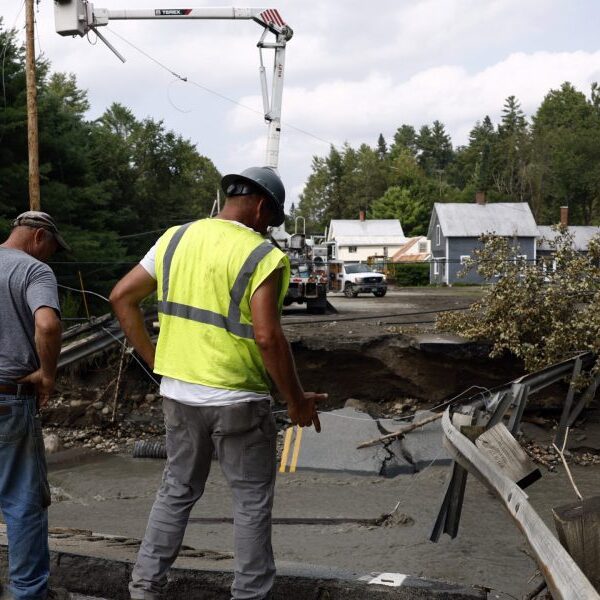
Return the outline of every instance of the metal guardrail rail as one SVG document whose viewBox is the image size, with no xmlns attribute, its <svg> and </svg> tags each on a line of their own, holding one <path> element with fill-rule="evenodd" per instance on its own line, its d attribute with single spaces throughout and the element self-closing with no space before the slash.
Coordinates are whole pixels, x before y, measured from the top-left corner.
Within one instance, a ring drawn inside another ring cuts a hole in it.
<svg viewBox="0 0 600 600">
<path fill-rule="evenodd" d="M 122 341 L 125 337 L 116 318 L 111 315 L 107 314 L 83 324 L 74 326 L 63 333 L 63 341 L 75 340 L 62 347 L 58 362 L 58 369 L 62 369 L 104 351 L 108 348 Z M 151 328 L 153 323 L 158 319 L 157 309 L 153 308 L 144 311 L 144 319 L 147 327 Z"/>
<path fill-rule="evenodd" d="M 449 408 L 442 418 L 442 425 L 445 437 L 445 445 L 461 466 L 473 474 L 493 492 L 504 505 L 509 514 L 521 530 L 532 550 L 554 600 L 600 600 L 600 596 L 572 558 L 529 503 L 527 494 L 513 481 L 506 476 L 498 466 L 453 425 Z"/>
<path fill-rule="evenodd" d="M 522 532 L 530 546 L 554 600 L 600 600 L 600 596 L 577 564 L 529 503 L 527 494 L 522 490 L 537 479 L 539 475 L 518 480 L 509 476 L 509 465 L 500 463 L 499 455 L 485 450 L 479 439 L 487 436 L 491 429 L 503 428 L 506 439 L 519 446 L 513 437 L 518 431 L 530 395 L 569 377 L 570 382 L 555 440 L 556 445 L 562 444 L 568 427 L 577 419 L 583 409 L 593 398 L 600 382 L 600 374 L 594 376 L 573 407 L 577 381 L 583 369 L 592 366 L 595 357 L 589 353 L 581 353 L 569 359 L 515 380 L 496 390 L 490 398 L 476 398 L 470 403 L 456 408 L 448 407 L 442 418 L 444 444 L 455 458 L 430 540 L 437 542 L 443 532 L 453 538 L 457 536 L 468 473 L 473 474 L 497 496 Z M 503 423 L 512 407 L 506 428 Z"/>
</svg>

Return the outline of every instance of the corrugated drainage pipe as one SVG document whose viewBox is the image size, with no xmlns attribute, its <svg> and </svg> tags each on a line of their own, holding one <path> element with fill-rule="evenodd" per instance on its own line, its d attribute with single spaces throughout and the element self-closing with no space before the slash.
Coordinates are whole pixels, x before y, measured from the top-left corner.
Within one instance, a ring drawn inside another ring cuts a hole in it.
<svg viewBox="0 0 600 600">
<path fill-rule="evenodd" d="M 142 440 L 139 440 L 134 442 L 133 455 L 134 458 L 145 458 L 166 459 L 167 456 L 165 443 L 161 442 L 154 442 Z"/>
</svg>

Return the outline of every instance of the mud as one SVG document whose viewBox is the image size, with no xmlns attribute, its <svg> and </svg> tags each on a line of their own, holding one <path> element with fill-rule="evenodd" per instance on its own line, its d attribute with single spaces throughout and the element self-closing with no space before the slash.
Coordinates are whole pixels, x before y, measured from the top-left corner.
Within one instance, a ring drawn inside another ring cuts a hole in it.
<svg viewBox="0 0 600 600">
<path fill-rule="evenodd" d="M 308 472 L 281 475 L 277 482 L 276 518 L 349 519 L 348 523 L 325 525 L 274 525 L 274 540 L 278 561 L 317 564 L 356 571 L 399 572 L 455 581 L 462 584 L 482 584 L 517 597 L 530 589 L 527 582 L 536 569 L 522 538 L 496 501 L 476 482 L 470 480 L 459 539 L 432 544 L 428 540 L 448 471 L 434 464 L 415 475 L 404 475 L 394 479 Z M 305 389 L 329 393 L 329 400 L 320 409 L 341 408 L 350 397 L 355 406 L 376 417 L 404 416 L 453 397 L 472 386 L 491 388 L 522 375 L 522 365 L 514 359 L 489 360 L 486 346 L 436 336 L 431 322 L 436 315 L 405 315 L 467 305 L 480 294 L 477 289 L 459 288 L 452 290 L 403 290 L 390 292 L 385 298 L 330 298 L 340 312 L 334 316 L 314 317 L 297 308 L 285 312 L 283 320 Z M 43 415 L 46 430 L 58 433 L 63 448 L 70 452 L 68 464 L 50 459 L 54 502 L 50 510 L 51 525 L 78 528 L 140 539 L 162 470 L 161 461 L 135 461 L 128 456 L 136 439 L 161 440 L 164 434 L 160 398 L 156 387 L 132 359 L 125 364 L 119 388 L 115 391 L 120 351 L 106 354 L 62 376 L 57 393 Z M 544 478 L 528 491 L 541 516 L 551 525 L 551 507 L 571 500 L 572 492 L 556 456 L 550 451 L 550 441 L 566 388 L 557 385 L 542 396 L 534 396 L 530 409 L 544 409 L 544 418 L 525 428 L 532 454 L 540 455 L 555 472 L 544 471 Z M 600 459 L 600 428 L 591 420 L 572 431 L 572 450 L 580 449 L 588 454 L 574 470 L 584 495 L 597 493 L 597 463 Z M 230 555 L 232 547 L 231 527 L 224 523 L 191 523 L 185 541 L 190 546 Z M 225 481 L 216 468 L 193 516 L 221 519 L 231 515 L 230 500 Z M 398 510 L 378 526 L 360 526 L 351 519 L 379 519 L 397 506 Z M 285 414 L 277 414 L 279 427 L 286 427 Z M 363 316 L 376 317 L 368 320 L 350 320 Z M 491 598 L 506 598 L 500 592 Z"/>
</svg>

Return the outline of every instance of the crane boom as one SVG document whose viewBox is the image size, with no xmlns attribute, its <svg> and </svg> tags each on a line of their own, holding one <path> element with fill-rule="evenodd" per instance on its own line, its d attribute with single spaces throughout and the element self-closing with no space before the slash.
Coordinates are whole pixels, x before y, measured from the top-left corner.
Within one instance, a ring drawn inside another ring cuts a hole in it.
<svg viewBox="0 0 600 600">
<path fill-rule="evenodd" d="M 241 20 L 252 20 L 265 29 L 257 45 L 261 56 L 260 72 L 262 93 L 265 110 L 264 118 L 268 125 L 265 165 L 276 169 L 278 165 L 281 128 L 281 112 L 285 66 L 285 55 L 286 45 L 293 35 L 293 31 L 284 21 L 277 9 L 263 8 L 209 7 L 195 8 L 111 9 L 97 8 L 87 0 L 55 0 L 55 24 L 57 33 L 64 36 L 86 36 L 91 30 L 125 63 L 125 59 L 120 54 L 101 33 L 98 28 L 104 26 L 115 20 Z M 271 97 L 269 100 L 265 69 L 262 60 L 262 49 L 272 49 L 274 53 Z M 275 36 L 275 42 L 264 42 L 268 31 Z"/>
</svg>

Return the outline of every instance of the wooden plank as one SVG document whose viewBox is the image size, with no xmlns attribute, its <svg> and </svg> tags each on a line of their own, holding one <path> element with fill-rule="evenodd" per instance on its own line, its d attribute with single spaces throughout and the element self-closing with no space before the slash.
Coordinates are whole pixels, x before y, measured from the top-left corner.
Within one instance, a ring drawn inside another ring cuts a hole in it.
<svg viewBox="0 0 600 600">
<path fill-rule="evenodd" d="M 600 495 L 553 509 L 554 520 L 560 541 L 588 578 L 596 590 L 600 590 Z"/>
<path fill-rule="evenodd" d="M 356 447 L 360 449 L 364 448 L 395 439 L 403 437 L 405 434 L 415 430 L 437 420 L 441 419 L 443 413 L 437 413 L 415 423 L 413 423 L 395 432 L 367 441 L 363 442 Z"/>
<path fill-rule="evenodd" d="M 471 473 L 478 477 L 502 502 L 510 515 L 521 530 L 532 549 L 533 554 L 555 600 L 600 600 L 600 596 L 578 566 L 529 503 L 527 494 L 507 477 L 493 461 L 483 453 L 452 425 L 449 408 L 441 419 L 445 437 L 445 444 L 457 461 Z"/>
<path fill-rule="evenodd" d="M 523 489 L 541 478 L 541 472 L 533 463 L 528 456 L 503 423 L 499 423 L 480 435 L 475 442 L 477 447 L 496 463 L 508 477 Z"/>
</svg>

